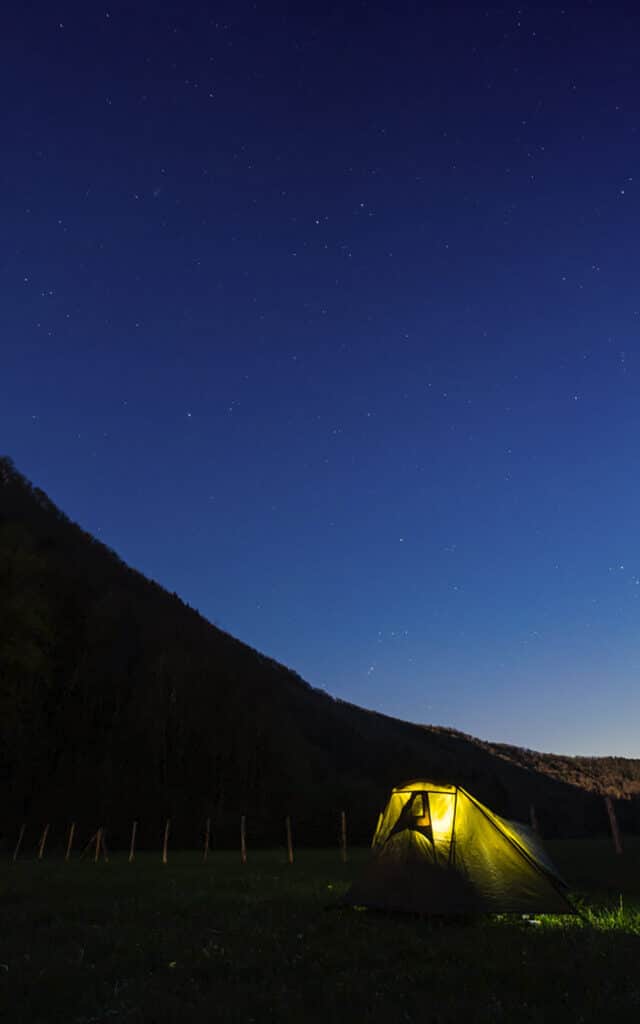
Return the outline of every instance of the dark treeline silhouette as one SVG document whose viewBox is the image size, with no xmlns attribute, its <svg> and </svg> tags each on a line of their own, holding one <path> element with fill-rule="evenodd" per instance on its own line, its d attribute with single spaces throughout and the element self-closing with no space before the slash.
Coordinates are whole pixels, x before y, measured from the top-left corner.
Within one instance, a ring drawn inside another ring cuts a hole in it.
<svg viewBox="0 0 640 1024">
<path fill-rule="evenodd" d="M 367 841 L 390 788 L 406 778 L 419 776 L 460 782 L 499 813 L 527 820 L 532 802 L 544 835 L 604 834 L 608 827 L 602 793 L 614 795 L 622 829 L 640 832 L 640 762 L 618 758 L 594 759 L 547 755 L 484 742 L 448 729 L 411 724 L 356 707 L 309 686 L 298 675 L 216 628 L 177 597 L 125 565 L 116 554 L 74 524 L 6 458 L 0 460 L 0 779 L 4 820 L 0 826 L 9 835 L 22 821 L 107 823 L 114 834 L 125 837 L 131 819 L 141 820 L 141 841 L 157 845 L 162 821 L 172 818 L 172 843 L 194 845 L 203 821 L 210 817 L 218 846 L 236 842 L 239 815 L 246 814 L 249 832 L 260 842 L 282 841 L 283 816 L 292 815 L 298 842 L 327 844 L 337 837 L 339 811 L 347 811 L 351 841 Z"/>
</svg>

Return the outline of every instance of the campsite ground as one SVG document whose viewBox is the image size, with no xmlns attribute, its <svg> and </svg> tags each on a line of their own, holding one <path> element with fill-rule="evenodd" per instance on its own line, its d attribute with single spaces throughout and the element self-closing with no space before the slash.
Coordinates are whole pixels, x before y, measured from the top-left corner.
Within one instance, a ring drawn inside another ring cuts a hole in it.
<svg viewBox="0 0 640 1024">
<path fill-rule="evenodd" d="M 607 841 L 549 843 L 552 855 L 578 895 L 584 918 L 545 917 L 538 925 L 500 918 L 468 923 L 437 923 L 418 918 L 326 909 L 344 889 L 368 851 L 353 851 L 344 866 L 335 851 L 300 851 L 290 866 L 281 851 L 252 852 L 245 867 L 234 853 L 215 853 L 204 866 L 196 853 L 173 854 L 165 867 L 157 855 L 143 854 L 130 866 L 123 855 L 113 856 L 110 863 L 62 862 L 60 857 L 0 865 L 0 1005 L 14 1024 L 84 1024 L 113 1021 L 155 1024 L 174 1022 L 352 1022 L 555 1021 L 636 1021 L 640 1015 L 640 840 L 626 842 L 624 855 L 618 858 Z"/>
</svg>

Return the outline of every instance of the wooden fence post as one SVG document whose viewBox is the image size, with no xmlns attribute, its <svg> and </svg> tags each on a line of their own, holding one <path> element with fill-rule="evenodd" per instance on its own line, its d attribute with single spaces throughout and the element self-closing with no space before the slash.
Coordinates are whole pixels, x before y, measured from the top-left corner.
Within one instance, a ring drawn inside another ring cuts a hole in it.
<svg viewBox="0 0 640 1024">
<path fill-rule="evenodd" d="M 165 826 L 164 835 L 163 846 L 162 859 L 162 863 L 166 865 L 168 862 L 168 842 L 170 830 L 170 819 L 167 819 Z"/>
<path fill-rule="evenodd" d="M 210 841 L 210 823 L 211 819 L 209 817 L 206 819 L 205 838 L 204 845 L 203 862 L 206 862 L 208 856 Z"/>
<path fill-rule="evenodd" d="M 49 829 L 49 824 L 46 824 L 43 831 L 39 845 L 38 854 L 38 860 L 42 860 L 43 858 L 46 841 Z"/>
<path fill-rule="evenodd" d="M 288 859 L 289 864 L 293 864 L 294 860 L 292 840 L 291 821 L 288 815 L 285 820 L 286 834 L 287 843 Z"/>
<path fill-rule="evenodd" d="M 19 834 L 16 845 L 13 855 L 13 862 L 16 862 L 19 854 L 25 831 L 27 825 L 22 824 L 20 829 Z"/>
<path fill-rule="evenodd" d="M 538 834 L 540 834 L 539 826 L 537 817 L 535 807 L 532 802 L 529 809 L 530 815 L 530 820 L 531 828 Z"/>
<path fill-rule="evenodd" d="M 344 864 L 347 860 L 347 834 L 346 813 L 343 809 L 341 813 L 341 832 L 340 837 L 341 859 Z"/>
<path fill-rule="evenodd" d="M 605 801 L 611 829 L 614 846 L 617 854 L 622 854 L 622 842 L 614 806 L 611 797 L 606 796 Z"/>
<path fill-rule="evenodd" d="M 67 846 L 65 856 L 65 862 L 68 862 L 70 858 L 74 835 L 75 833 L 75 822 L 72 822 L 70 827 Z"/>
<path fill-rule="evenodd" d="M 135 847 L 137 828 L 137 821 L 134 820 L 132 824 L 132 830 L 131 835 L 130 848 L 128 860 L 129 864 L 133 862 L 135 857 Z"/>
<path fill-rule="evenodd" d="M 241 861 L 244 865 L 247 861 L 246 836 L 246 820 L 243 814 L 240 821 L 240 845 Z"/>
</svg>

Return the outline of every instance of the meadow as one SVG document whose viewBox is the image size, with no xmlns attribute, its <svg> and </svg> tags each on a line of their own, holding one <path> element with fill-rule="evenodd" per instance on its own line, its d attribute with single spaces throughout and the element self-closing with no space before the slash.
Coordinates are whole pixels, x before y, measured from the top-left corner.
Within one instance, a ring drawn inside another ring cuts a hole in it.
<svg viewBox="0 0 640 1024">
<path fill-rule="evenodd" d="M 54 850 L 41 862 L 33 859 L 0 863 L 0 1017 L 15 1024 L 69 1024 L 203 1022 L 388 1022 L 547 1022 L 636 1021 L 640 1018 L 640 840 L 626 841 L 624 854 L 617 857 L 607 840 L 549 842 L 551 854 L 571 885 L 581 916 L 539 918 L 537 924 L 506 916 L 447 923 L 415 917 L 336 909 L 332 906 L 368 855 L 368 850 L 350 850 L 347 864 L 342 864 L 337 850 L 298 850 L 291 866 L 284 850 L 251 852 L 245 866 L 235 852 L 213 852 L 205 865 L 197 852 L 173 852 L 164 866 L 158 853 L 141 853 L 131 865 L 124 854 L 113 853 L 109 863 L 75 859 L 66 864 Z"/>
</svg>

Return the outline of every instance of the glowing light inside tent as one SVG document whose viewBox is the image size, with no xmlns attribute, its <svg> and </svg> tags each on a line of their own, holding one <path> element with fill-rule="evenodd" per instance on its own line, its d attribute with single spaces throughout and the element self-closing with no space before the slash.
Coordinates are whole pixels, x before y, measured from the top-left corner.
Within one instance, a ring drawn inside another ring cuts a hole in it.
<svg viewBox="0 0 640 1024">
<path fill-rule="evenodd" d="M 442 793 L 429 793 L 429 805 L 431 813 L 431 826 L 434 839 L 440 839 L 448 841 L 451 840 L 454 817 L 455 795 Z"/>
</svg>

